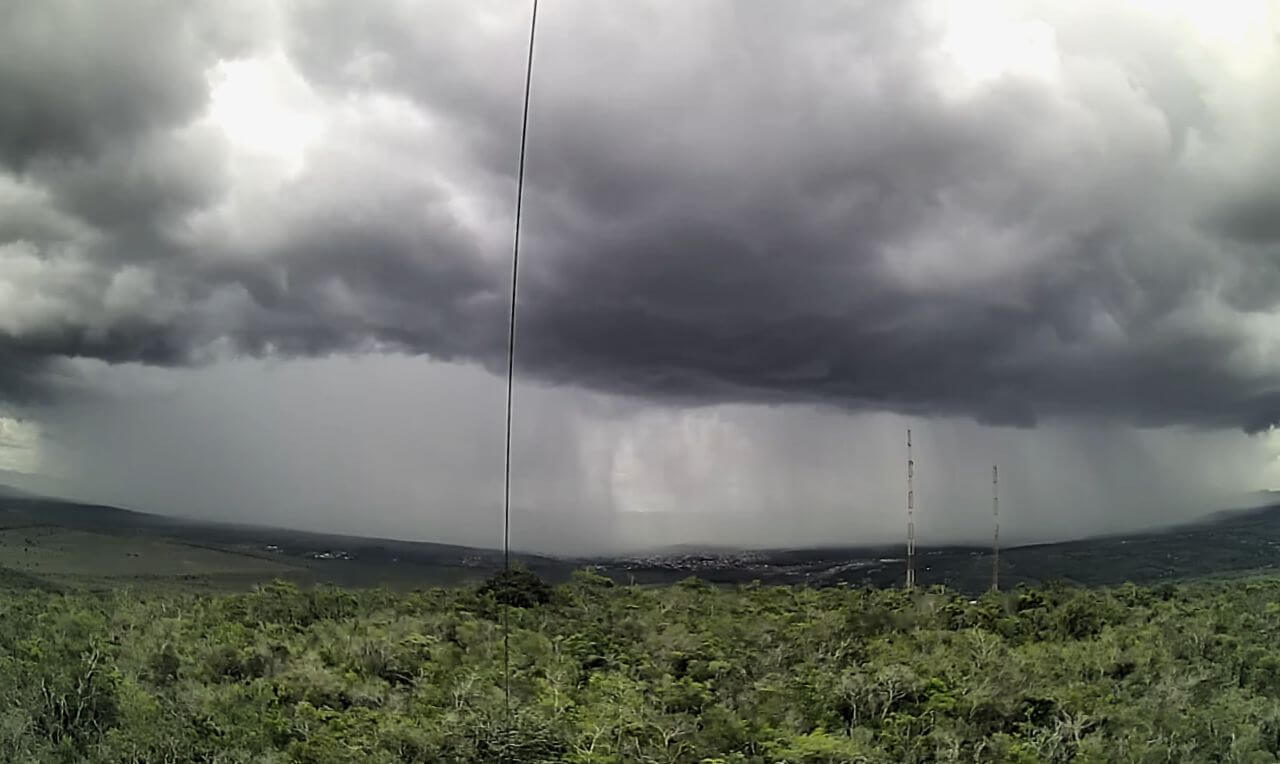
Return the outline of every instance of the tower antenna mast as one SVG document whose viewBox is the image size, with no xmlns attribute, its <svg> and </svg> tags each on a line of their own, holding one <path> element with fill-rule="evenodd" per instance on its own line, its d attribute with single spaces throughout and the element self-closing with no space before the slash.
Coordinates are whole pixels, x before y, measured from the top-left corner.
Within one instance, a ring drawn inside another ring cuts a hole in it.
<svg viewBox="0 0 1280 764">
<path fill-rule="evenodd" d="M 911 430 L 907 428 L 907 531 L 906 554 L 907 559 L 906 578 L 906 590 L 913 590 L 915 585 L 915 540 L 914 517 L 914 462 L 912 456 Z"/>
<path fill-rule="evenodd" d="M 999 591 L 999 505 L 998 482 L 998 466 L 992 465 L 992 504 L 994 528 L 993 535 L 992 581 L 992 591 Z"/>
</svg>

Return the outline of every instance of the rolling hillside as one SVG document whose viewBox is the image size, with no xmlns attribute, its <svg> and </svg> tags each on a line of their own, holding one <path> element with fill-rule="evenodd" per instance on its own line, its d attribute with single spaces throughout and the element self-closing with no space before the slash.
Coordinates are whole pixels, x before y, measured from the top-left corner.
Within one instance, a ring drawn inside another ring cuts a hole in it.
<svg viewBox="0 0 1280 764">
<path fill-rule="evenodd" d="M 63 501 L 0 488 L 0 565 L 9 579 L 29 585 L 109 587 L 131 584 L 162 584 L 204 588 L 239 588 L 281 577 L 298 583 L 407 588 L 479 580 L 503 565 L 499 550 L 443 544 L 357 537 L 257 526 L 191 521 L 118 508 Z M 1142 583 L 1263 571 L 1280 563 L 1280 506 L 1217 513 L 1196 524 L 1137 534 L 1014 547 L 1001 550 L 1001 580 L 1005 587 L 1055 580 L 1091 586 L 1132 582 Z M 758 581 L 766 583 L 889 587 L 899 585 L 903 575 L 902 549 L 894 546 L 775 550 L 680 549 L 638 556 L 576 559 L 515 554 L 512 559 L 552 581 L 565 580 L 574 569 L 588 565 L 618 581 L 646 584 L 670 583 L 693 575 L 718 584 Z M 922 585 L 944 584 L 960 590 L 979 591 L 989 586 L 991 566 L 988 550 L 969 547 L 920 548 L 917 578 Z"/>
<path fill-rule="evenodd" d="M 167 517 L 113 507 L 71 502 L 12 491 L 0 492 L 0 568 L 52 586 L 114 587 L 129 584 L 173 584 L 203 588 L 238 588 L 279 578 L 303 584 L 328 583 L 343 586 L 386 585 L 401 589 L 481 579 L 502 566 L 502 552 L 463 546 L 327 534 L 259 526 L 224 524 Z M 514 560 L 553 580 L 568 576 L 571 563 L 533 555 L 513 555 Z"/>
</svg>

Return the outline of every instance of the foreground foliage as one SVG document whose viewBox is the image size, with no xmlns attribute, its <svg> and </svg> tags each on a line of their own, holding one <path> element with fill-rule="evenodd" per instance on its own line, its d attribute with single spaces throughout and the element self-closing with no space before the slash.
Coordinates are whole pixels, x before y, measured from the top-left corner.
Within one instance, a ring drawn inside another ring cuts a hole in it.
<svg viewBox="0 0 1280 764">
<path fill-rule="evenodd" d="M 477 588 L 398 594 L 380 591 L 298 590 L 285 583 L 238 595 L 7 593 L 0 604 L 0 761 L 188 762 L 604 762 L 1193 761 L 1275 762 L 1280 750 L 1280 580 L 1258 580 L 1113 590 L 1038 589 L 971 599 L 951 593 L 750 587 L 720 591 L 692 581 L 662 589 L 615 587 L 606 579 L 586 573 L 552 590 L 527 576 L 508 576 Z M 501 600 L 522 605 L 509 611 L 512 715 L 505 715 Z"/>
</svg>

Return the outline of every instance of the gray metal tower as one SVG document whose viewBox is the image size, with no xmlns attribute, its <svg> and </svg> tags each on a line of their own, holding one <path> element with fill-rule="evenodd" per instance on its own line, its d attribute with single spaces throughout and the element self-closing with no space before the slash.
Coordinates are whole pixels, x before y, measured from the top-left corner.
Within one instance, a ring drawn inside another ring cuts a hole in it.
<svg viewBox="0 0 1280 764">
<path fill-rule="evenodd" d="M 998 486 L 998 466 L 992 465 L 992 502 L 994 527 L 993 540 L 992 579 L 992 591 L 999 591 L 999 509 Z"/>
<path fill-rule="evenodd" d="M 907 428 L 907 550 L 906 589 L 911 590 L 915 588 L 915 542 L 914 519 L 914 462 L 912 458 L 911 430 Z"/>
</svg>

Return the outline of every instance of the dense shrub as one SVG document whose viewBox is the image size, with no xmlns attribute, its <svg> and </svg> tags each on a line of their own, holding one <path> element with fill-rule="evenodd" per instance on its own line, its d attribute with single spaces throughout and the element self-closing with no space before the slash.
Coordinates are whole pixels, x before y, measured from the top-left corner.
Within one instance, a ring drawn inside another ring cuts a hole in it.
<svg viewBox="0 0 1280 764">
<path fill-rule="evenodd" d="M 514 607 L 529 608 L 550 602 L 553 592 L 552 587 L 543 581 L 535 574 L 524 568 L 517 567 L 501 571 L 492 576 L 481 585 L 479 591 L 482 596 L 492 596 L 497 602 Z"/>
<path fill-rule="evenodd" d="M 693 581 L 666 588 L 621 587 L 587 571 L 557 590 L 518 569 L 476 588 L 396 594 L 383 591 L 300 590 L 285 583 L 238 595 L 110 595 L 9 591 L 0 600 L 0 762 L 544 762 L 809 763 L 963 761 L 1272 761 L 1280 757 L 1280 581 L 1266 579 L 1093 591 L 1053 585 L 972 599 L 940 590 L 918 592 L 766 587 L 716 588 Z M 501 604 L 508 604 L 510 684 L 505 680 Z"/>
</svg>

